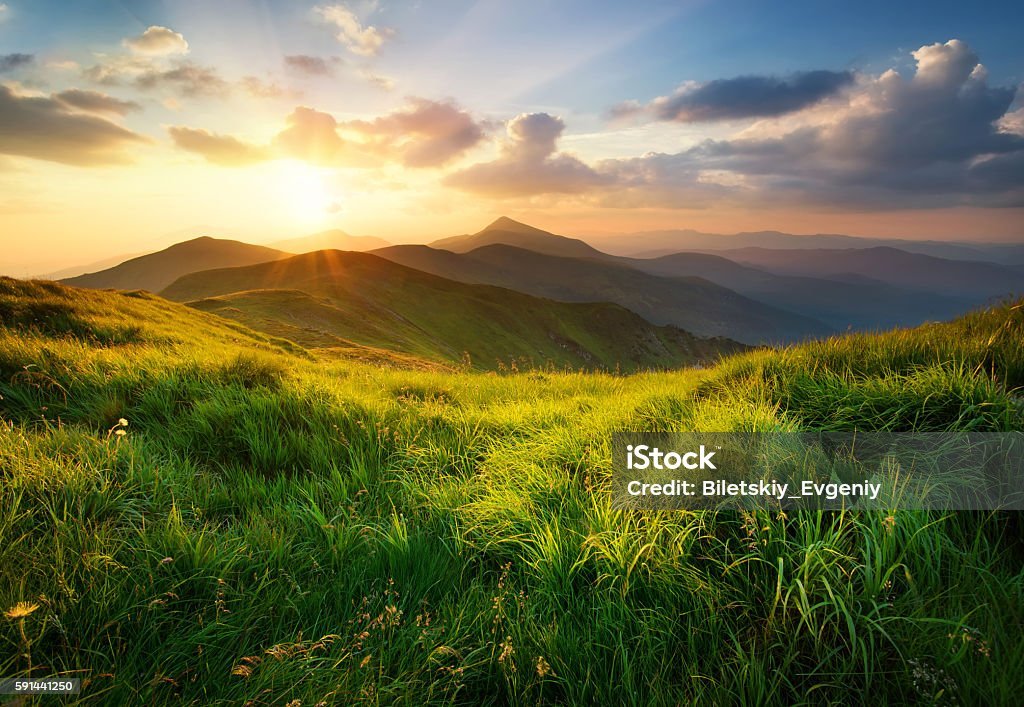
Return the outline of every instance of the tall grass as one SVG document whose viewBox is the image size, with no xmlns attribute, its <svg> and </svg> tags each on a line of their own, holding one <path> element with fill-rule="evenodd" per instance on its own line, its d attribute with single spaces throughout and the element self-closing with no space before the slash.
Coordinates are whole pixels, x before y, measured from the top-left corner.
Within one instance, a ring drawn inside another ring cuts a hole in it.
<svg viewBox="0 0 1024 707">
<path fill-rule="evenodd" d="M 1022 306 L 1004 305 L 951 324 L 868 337 L 851 337 L 733 358 L 712 370 L 628 375 L 539 372 L 506 375 L 395 370 L 354 363 L 313 362 L 296 346 L 148 296 L 81 292 L 4 280 L 0 293 L 0 611 L 25 602 L 36 610 L 0 620 L 0 676 L 62 674 L 83 677 L 82 703 L 307 704 L 752 704 L 855 703 L 1017 704 L 1023 683 L 1024 578 L 1019 520 L 999 514 L 869 513 L 627 513 L 609 510 L 610 432 L 627 429 L 1022 429 Z M 19 313 L 55 301 L 66 313 L 40 324 Z"/>
</svg>

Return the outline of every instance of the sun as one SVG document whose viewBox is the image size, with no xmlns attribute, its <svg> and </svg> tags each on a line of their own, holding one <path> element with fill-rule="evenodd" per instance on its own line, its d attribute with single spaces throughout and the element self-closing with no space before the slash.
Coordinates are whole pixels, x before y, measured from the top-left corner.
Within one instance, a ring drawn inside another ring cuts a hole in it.
<svg viewBox="0 0 1024 707">
<path fill-rule="evenodd" d="M 274 173 L 275 191 L 281 201 L 282 210 L 294 221 L 304 224 L 315 224 L 323 222 L 332 212 L 337 210 L 337 204 L 329 186 L 329 170 L 293 160 L 282 160 L 276 165 Z"/>
</svg>

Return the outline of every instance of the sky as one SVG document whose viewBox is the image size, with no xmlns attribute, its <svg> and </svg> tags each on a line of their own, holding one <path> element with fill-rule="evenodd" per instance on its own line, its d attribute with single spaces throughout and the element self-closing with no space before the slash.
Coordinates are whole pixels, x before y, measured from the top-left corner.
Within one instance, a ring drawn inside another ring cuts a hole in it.
<svg viewBox="0 0 1024 707">
<path fill-rule="evenodd" d="M 121 254 L 145 252 L 202 233 L 264 243 L 332 228 L 407 243 L 478 230 L 501 214 L 568 235 L 683 228 L 726 233 L 761 230 L 957 240 L 1024 241 L 1024 89 L 1023 4 L 1016 2 L 972 4 L 945 2 L 618 2 L 601 0 L 280 2 L 275 0 L 80 1 L 0 0 L 0 272 L 35 274 Z"/>
</svg>

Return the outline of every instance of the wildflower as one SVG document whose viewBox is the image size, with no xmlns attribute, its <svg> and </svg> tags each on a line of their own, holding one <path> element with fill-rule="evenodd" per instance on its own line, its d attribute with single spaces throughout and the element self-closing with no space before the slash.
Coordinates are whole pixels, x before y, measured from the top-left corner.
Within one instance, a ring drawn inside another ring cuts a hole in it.
<svg viewBox="0 0 1024 707">
<path fill-rule="evenodd" d="M 38 609 L 39 605 L 35 603 L 23 602 L 18 602 L 10 609 L 4 612 L 4 615 L 11 620 L 17 620 L 26 618 Z"/>
<path fill-rule="evenodd" d="M 550 665 L 542 655 L 537 657 L 536 669 L 538 677 L 543 678 L 548 675 L 554 675 L 554 672 Z"/>
<path fill-rule="evenodd" d="M 505 640 L 500 645 L 502 651 L 498 659 L 499 663 L 503 663 L 507 660 L 509 660 L 514 656 L 515 652 L 512 642 L 512 636 L 506 636 Z"/>
</svg>

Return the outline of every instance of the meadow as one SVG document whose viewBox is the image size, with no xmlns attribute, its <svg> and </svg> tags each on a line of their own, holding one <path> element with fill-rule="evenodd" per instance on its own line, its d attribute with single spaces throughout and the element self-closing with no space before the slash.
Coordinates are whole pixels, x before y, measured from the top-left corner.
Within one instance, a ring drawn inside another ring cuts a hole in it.
<svg viewBox="0 0 1024 707">
<path fill-rule="evenodd" d="M 1024 684 L 1024 545 L 1020 518 L 1008 513 L 861 512 L 733 513 L 610 511 L 610 433 L 619 430 L 1024 430 L 1024 302 L 1003 302 L 950 323 L 737 354 L 710 368 L 617 375 L 595 371 L 431 369 L 397 356 L 372 363 L 337 359 L 146 293 L 91 291 L 0 278 L 0 612 L 0 676 L 81 676 L 83 704 L 431 704 L 1018 704 Z"/>
</svg>

